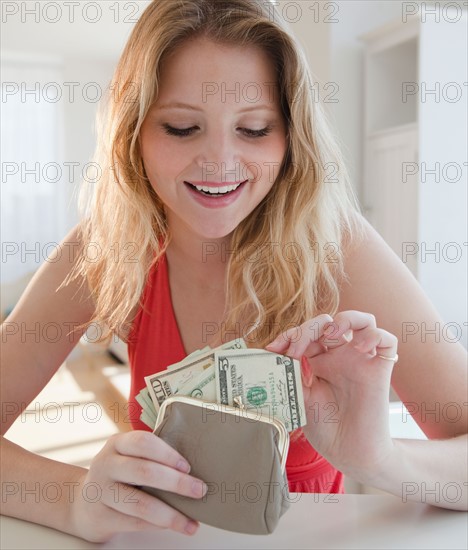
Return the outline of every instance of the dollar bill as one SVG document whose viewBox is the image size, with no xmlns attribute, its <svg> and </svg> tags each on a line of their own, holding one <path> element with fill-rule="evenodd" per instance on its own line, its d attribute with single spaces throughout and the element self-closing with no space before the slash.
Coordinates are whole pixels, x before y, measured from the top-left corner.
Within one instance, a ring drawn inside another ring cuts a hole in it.
<svg viewBox="0 0 468 550">
<path fill-rule="evenodd" d="M 215 370 L 213 365 L 205 370 L 188 382 L 180 387 L 175 393 L 179 395 L 189 396 L 211 402 L 216 402 Z M 144 387 L 137 396 L 136 394 L 136 399 L 143 409 L 139 419 L 153 430 L 156 423 L 157 415 L 155 408 L 148 391 L 147 387 Z"/>
<path fill-rule="evenodd" d="M 185 359 L 172 368 L 167 368 L 165 371 L 144 377 L 151 398 L 153 403 L 156 414 L 159 410 L 161 403 L 168 397 L 177 393 L 180 387 L 194 379 L 199 374 L 209 367 L 214 366 L 214 352 L 217 350 L 237 350 L 246 349 L 245 342 L 241 337 L 232 341 L 225 343 L 218 347 Z"/>
<path fill-rule="evenodd" d="M 304 425 L 306 421 L 299 362 L 289 357 L 259 349 L 246 349 L 245 342 L 233 341 L 223 345 L 228 349 L 220 347 L 213 350 L 199 350 L 164 371 L 148 377 L 151 381 L 152 388 L 160 392 L 158 398 L 154 397 L 149 386 L 142 389 L 136 398 L 142 407 L 141 421 L 154 429 L 160 404 L 168 397 L 175 394 L 198 398 L 204 401 L 230 405 L 234 405 L 234 398 L 240 396 L 245 407 L 269 418 L 274 417 L 282 421 L 289 432 Z"/>
<path fill-rule="evenodd" d="M 289 357 L 259 349 L 248 349 L 244 350 L 214 350 L 216 394 L 216 400 L 218 404 L 234 405 L 234 398 L 240 396 L 245 407 L 270 418 L 277 418 L 285 424 L 287 430 L 291 431 L 306 424 L 306 419 L 299 361 Z"/>
<path fill-rule="evenodd" d="M 135 397 L 137 402 L 141 405 L 142 409 L 147 411 L 148 414 L 152 417 L 154 417 L 154 421 L 156 421 L 156 415 L 152 401 L 149 395 L 148 389 L 145 386 Z"/>
<path fill-rule="evenodd" d="M 205 370 L 183 385 L 178 389 L 177 394 L 192 397 L 210 402 L 216 402 L 216 396 L 215 369 L 214 365 Z"/>
<path fill-rule="evenodd" d="M 210 346 L 207 346 L 199 350 L 194 351 L 181 361 L 167 367 L 167 370 L 173 370 L 177 368 L 187 361 L 188 359 L 192 359 L 198 355 L 205 353 L 210 350 L 211 350 Z"/>
<path fill-rule="evenodd" d="M 156 419 L 155 419 L 151 416 L 150 415 L 147 410 L 143 409 L 141 414 L 140 416 L 140 420 L 145 424 L 152 430 L 154 430 L 156 423 Z"/>
</svg>

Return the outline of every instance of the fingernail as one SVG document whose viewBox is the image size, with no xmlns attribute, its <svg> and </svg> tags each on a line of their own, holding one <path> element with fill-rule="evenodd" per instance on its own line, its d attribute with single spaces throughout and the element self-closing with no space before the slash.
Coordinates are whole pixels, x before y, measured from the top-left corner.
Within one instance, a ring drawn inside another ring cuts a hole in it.
<svg viewBox="0 0 468 550">
<path fill-rule="evenodd" d="M 285 355 L 290 356 L 295 356 L 296 354 L 296 347 L 294 344 L 290 344 L 285 354 Z"/>
<path fill-rule="evenodd" d="M 191 467 L 189 463 L 185 460 L 184 459 L 180 459 L 175 467 L 180 471 L 187 473 L 190 471 Z"/>
<path fill-rule="evenodd" d="M 342 335 L 343 339 L 349 342 L 351 341 L 353 337 L 352 335 L 352 331 L 350 330 L 349 330 Z"/>
<path fill-rule="evenodd" d="M 273 348 L 278 346 L 279 345 L 279 341 L 276 341 L 276 340 L 272 342 L 265 347 L 268 348 Z"/>
<path fill-rule="evenodd" d="M 198 528 L 198 524 L 194 521 L 192 521 L 192 520 L 188 522 L 185 527 L 185 532 L 190 535 L 195 533 L 196 532 Z"/>
<path fill-rule="evenodd" d="M 197 497 L 203 497 L 207 490 L 207 486 L 204 482 L 197 480 L 195 480 L 192 485 L 192 493 Z"/>
</svg>

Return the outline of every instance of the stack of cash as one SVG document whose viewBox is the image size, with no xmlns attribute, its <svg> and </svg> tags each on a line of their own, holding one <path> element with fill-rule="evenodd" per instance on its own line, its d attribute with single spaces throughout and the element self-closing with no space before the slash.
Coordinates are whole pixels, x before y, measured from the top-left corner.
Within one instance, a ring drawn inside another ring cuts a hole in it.
<svg viewBox="0 0 468 550">
<path fill-rule="evenodd" d="M 171 365 L 164 371 L 145 377 L 146 385 L 135 398 L 142 407 L 141 420 L 153 430 L 161 403 L 167 398 L 173 395 L 181 395 L 197 398 L 207 402 L 233 406 L 235 398 L 240 397 L 245 408 L 260 415 L 281 420 L 289 432 L 306 424 L 305 410 L 299 361 L 283 355 L 261 349 L 247 348 L 243 339 L 237 339 L 213 349 L 208 346 L 189 355 L 182 361 Z"/>
</svg>

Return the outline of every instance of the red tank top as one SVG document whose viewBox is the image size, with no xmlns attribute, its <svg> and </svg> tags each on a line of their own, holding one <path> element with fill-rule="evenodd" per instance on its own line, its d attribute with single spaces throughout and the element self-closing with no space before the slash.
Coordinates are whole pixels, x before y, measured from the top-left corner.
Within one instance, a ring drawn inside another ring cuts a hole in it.
<svg viewBox="0 0 468 550">
<path fill-rule="evenodd" d="M 145 385 L 144 376 L 165 370 L 168 366 L 183 359 L 187 355 L 182 342 L 172 305 L 166 257 L 164 253 L 156 266 L 152 268 L 143 295 L 143 306 L 138 312 L 131 329 L 128 339 L 128 348 L 131 376 L 131 387 L 128 406 L 130 421 L 134 429 L 149 430 L 151 429 L 139 420 L 141 409 L 135 397 Z M 321 493 L 344 493 L 343 474 L 338 471 L 319 454 L 306 439 L 302 438 L 296 441 L 291 440 L 286 465 L 286 470 L 290 492 Z"/>
</svg>

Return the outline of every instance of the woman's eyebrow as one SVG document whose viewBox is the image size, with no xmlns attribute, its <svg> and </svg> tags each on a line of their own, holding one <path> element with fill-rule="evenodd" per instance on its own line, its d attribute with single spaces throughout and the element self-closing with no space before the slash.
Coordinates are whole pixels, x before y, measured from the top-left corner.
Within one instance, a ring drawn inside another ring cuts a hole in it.
<svg viewBox="0 0 468 550">
<path fill-rule="evenodd" d="M 192 111 L 203 112 L 203 109 L 198 107 L 197 106 L 179 102 L 173 102 L 154 107 L 158 110 L 181 109 L 190 110 Z M 262 104 L 260 105 L 255 105 L 247 107 L 243 109 L 239 110 L 239 112 L 243 112 L 263 110 L 276 111 L 275 108 L 267 104 Z"/>
</svg>

